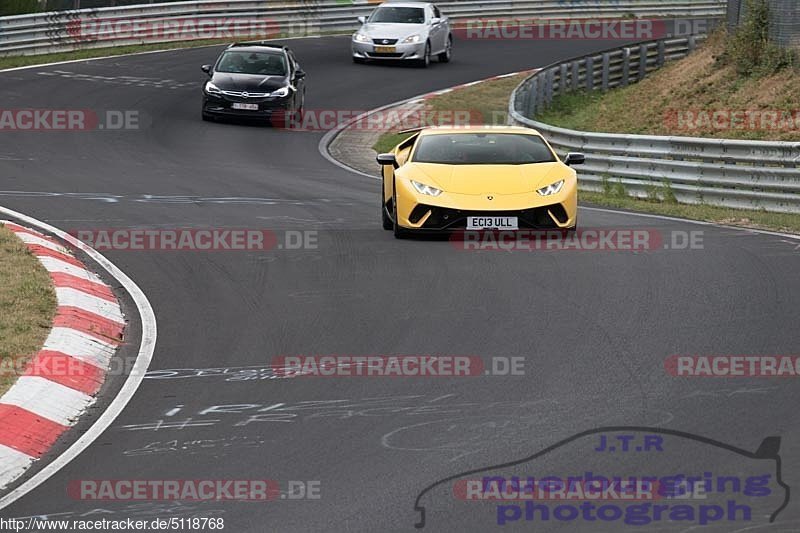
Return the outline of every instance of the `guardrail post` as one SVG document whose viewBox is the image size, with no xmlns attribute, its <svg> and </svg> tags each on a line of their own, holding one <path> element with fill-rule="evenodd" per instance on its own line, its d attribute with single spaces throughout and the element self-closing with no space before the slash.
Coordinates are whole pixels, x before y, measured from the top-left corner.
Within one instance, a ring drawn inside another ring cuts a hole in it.
<svg viewBox="0 0 800 533">
<path fill-rule="evenodd" d="M 540 76 L 537 81 L 536 90 L 536 97 L 535 101 L 536 109 L 542 109 L 544 106 L 544 86 L 545 84 L 543 79 Z"/>
<path fill-rule="evenodd" d="M 563 94 L 567 92 L 568 65 L 565 63 L 560 65 L 560 76 L 558 88 L 559 90 L 559 94 Z"/>
<path fill-rule="evenodd" d="M 535 116 L 536 110 L 536 98 L 538 81 L 538 77 L 533 77 L 526 93 L 527 104 L 526 109 L 527 113 L 526 116 L 531 118 Z"/>
<path fill-rule="evenodd" d="M 689 36 L 687 41 L 688 43 L 688 51 L 689 53 L 693 52 L 696 48 L 697 43 L 696 42 L 696 36 L 692 35 L 693 36 Z"/>
<path fill-rule="evenodd" d="M 606 92 L 609 88 L 609 79 L 610 57 L 610 53 L 604 53 L 602 57 L 601 87 L 602 92 Z"/>
<path fill-rule="evenodd" d="M 545 79 L 545 101 L 546 105 L 551 104 L 553 97 L 553 89 L 554 77 L 555 69 L 550 69 L 546 72 Z"/>
<path fill-rule="evenodd" d="M 630 48 L 624 48 L 623 51 L 622 76 L 620 84 L 624 87 L 628 85 L 629 83 L 630 68 L 631 52 Z"/>
<path fill-rule="evenodd" d="M 637 81 L 641 81 L 646 77 L 647 71 L 647 63 L 648 47 L 645 43 L 639 46 L 639 58 L 638 77 Z"/>
<path fill-rule="evenodd" d="M 580 61 L 573 61 L 571 64 L 571 90 L 575 91 L 579 90 L 579 83 Z"/>
<path fill-rule="evenodd" d="M 666 43 L 663 39 L 658 42 L 658 48 L 657 65 L 659 68 L 663 66 L 665 62 Z"/>
<path fill-rule="evenodd" d="M 586 57 L 586 89 L 589 93 L 594 90 L 594 57 Z"/>
</svg>

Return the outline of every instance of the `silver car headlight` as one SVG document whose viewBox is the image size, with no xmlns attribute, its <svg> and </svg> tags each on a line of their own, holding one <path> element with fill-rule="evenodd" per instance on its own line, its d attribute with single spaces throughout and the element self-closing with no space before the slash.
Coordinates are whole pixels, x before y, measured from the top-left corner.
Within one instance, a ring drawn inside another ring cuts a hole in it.
<svg viewBox="0 0 800 533">
<path fill-rule="evenodd" d="M 369 38 L 365 34 L 358 32 L 353 37 L 355 41 L 360 42 L 368 42 Z"/>
<path fill-rule="evenodd" d="M 208 81 L 205 86 L 205 91 L 209 94 L 222 94 L 222 91 L 214 84 L 210 81 Z"/>
<path fill-rule="evenodd" d="M 284 86 L 271 93 L 270 94 L 271 97 L 284 97 L 288 96 L 289 92 L 289 88 L 288 86 Z"/>
<path fill-rule="evenodd" d="M 421 41 L 421 37 L 419 34 L 415 34 L 406 38 L 401 42 L 404 44 L 410 44 L 417 43 Z"/>
<path fill-rule="evenodd" d="M 562 188 L 564 184 L 564 180 L 563 179 L 542 188 L 536 190 L 537 193 L 543 196 L 548 196 L 559 193 Z"/>
<path fill-rule="evenodd" d="M 442 194 L 443 191 L 428 185 L 424 184 L 411 180 L 410 180 L 412 185 L 420 194 L 434 196 L 432 197 L 437 197 Z"/>
</svg>

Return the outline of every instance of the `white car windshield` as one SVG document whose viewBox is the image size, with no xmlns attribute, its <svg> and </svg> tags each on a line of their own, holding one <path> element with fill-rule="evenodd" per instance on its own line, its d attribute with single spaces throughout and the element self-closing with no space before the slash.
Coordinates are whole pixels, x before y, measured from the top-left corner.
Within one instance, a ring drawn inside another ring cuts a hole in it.
<svg viewBox="0 0 800 533">
<path fill-rule="evenodd" d="M 423 24 L 425 20 L 424 8 L 408 7 L 393 7 L 385 6 L 376 9 L 369 18 L 368 22 L 373 23 L 396 23 L 419 24 Z"/>
</svg>

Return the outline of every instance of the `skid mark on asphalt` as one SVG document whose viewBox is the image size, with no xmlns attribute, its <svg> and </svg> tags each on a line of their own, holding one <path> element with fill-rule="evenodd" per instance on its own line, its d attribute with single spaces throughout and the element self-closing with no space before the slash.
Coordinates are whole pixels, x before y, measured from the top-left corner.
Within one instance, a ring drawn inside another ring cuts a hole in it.
<svg viewBox="0 0 800 533">
<path fill-rule="evenodd" d="M 685 399 L 699 397 L 707 397 L 728 398 L 739 395 L 768 394 L 772 393 L 778 390 L 778 387 L 754 387 L 750 388 L 742 387 L 743 388 L 731 389 L 705 390 L 696 390 L 681 397 L 681 399 Z"/>
<path fill-rule="evenodd" d="M 599 421 L 596 415 L 587 415 L 578 420 L 562 405 L 552 398 L 529 402 L 534 407 L 526 414 L 513 416 L 492 414 L 463 416 L 416 423 L 399 427 L 383 435 L 380 440 L 383 447 L 392 450 L 410 452 L 423 452 L 449 455 L 448 461 L 452 462 L 474 454 L 497 449 L 500 442 L 508 446 L 528 444 L 537 438 L 548 436 L 556 425 L 557 420 L 569 420 L 579 428 L 581 424 L 590 425 Z M 646 418 L 654 422 L 656 426 L 663 426 L 669 423 L 674 417 L 671 412 L 656 410 L 646 413 Z M 605 417 L 607 419 L 624 419 L 616 414 Z"/>
</svg>

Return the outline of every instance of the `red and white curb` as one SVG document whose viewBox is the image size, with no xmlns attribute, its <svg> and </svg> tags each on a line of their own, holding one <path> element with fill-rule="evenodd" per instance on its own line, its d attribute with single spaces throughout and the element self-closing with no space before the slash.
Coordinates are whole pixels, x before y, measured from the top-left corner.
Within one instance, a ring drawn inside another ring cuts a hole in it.
<svg viewBox="0 0 800 533">
<path fill-rule="evenodd" d="M 41 350 L 28 364 L 24 372 L 7 392 L 0 397 L 0 489 L 17 479 L 33 462 L 47 452 L 61 434 L 68 430 L 93 401 L 104 380 L 112 358 L 122 340 L 125 320 L 118 301 L 109 287 L 59 242 L 33 230 L 8 221 L 0 222 L 20 238 L 50 274 L 57 296 L 57 310 L 50 333 Z"/>
</svg>

